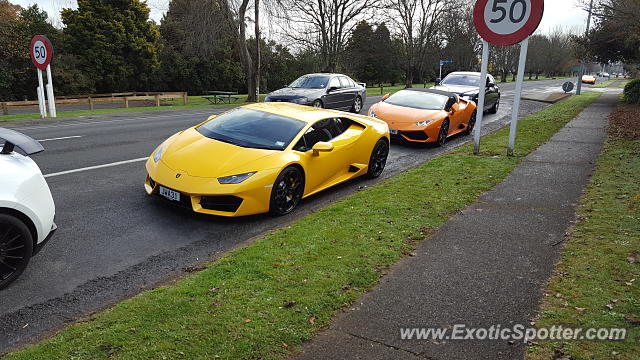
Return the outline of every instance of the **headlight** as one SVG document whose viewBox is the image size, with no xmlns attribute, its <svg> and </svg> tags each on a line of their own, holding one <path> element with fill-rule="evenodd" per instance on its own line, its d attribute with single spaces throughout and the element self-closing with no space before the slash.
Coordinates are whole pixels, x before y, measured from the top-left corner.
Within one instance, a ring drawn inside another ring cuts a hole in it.
<svg viewBox="0 0 640 360">
<path fill-rule="evenodd" d="M 224 177 L 221 177 L 217 179 L 220 184 L 236 184 L 241 183 L 256 173 L 255 171 L 253 172 L 245 173 L 241 174 Z"/>
<path fill-rule="evenodd" d="M 291 102 L 299 104 L 305 104 L 309 102 L 307 97 L 300 97 L 302 98 L 297 98 L 291 99 Z"/>
<path fill-rule="evenodd" d="M 421 127 L 423 126 L 427 126 L 430 122 L 431 124 L 432 120 L 424 120 L 426 121 L 417 122 L 416 125 Z"/>
<path fill-rule="evenodd" d="M 156 150 L 153 156 L 153 158 L 156 163 L 159 162 L 162 156 L 163 152 L 165 148 L 165 143 L 162 143 Z"/>
</svg>

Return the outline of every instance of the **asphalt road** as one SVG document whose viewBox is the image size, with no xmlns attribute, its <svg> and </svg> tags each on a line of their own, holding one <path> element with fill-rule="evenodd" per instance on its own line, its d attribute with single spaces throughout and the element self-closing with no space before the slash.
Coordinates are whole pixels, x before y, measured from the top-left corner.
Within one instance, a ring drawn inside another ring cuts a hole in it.
<svg viewBox="0 0 640 360">
<path fill-rule="evenodd" d="M 56 221 L 60 228 L 52 240 L 32 262 L 20 279 L 0 294 L 0 353 L 42 336 L 81 316 L 107 307 L 121 299 L 180 276 L 216 256 L 246 242 L 270 229 L 277 228 L 375 182 L 357 179 L 302 201 L 298 209 L 292 215 L 276 218 L 266 215 L 230 219 L 196 214 L 177 208 L 146 195 L 143 189 L 145 175 L 144 160 L 157 145 L 173 133 L 203 121 L 209 115 L 226 110 L 222 108 L 198 109 L 131 113 L 75 118 L 56 121 L 33 121 L 0 125 L 21 131 L 43 142 L 46 152 L 34 156 L 47 178 L 57 206 Z M 445 151 L 471 140 L 471 136 L 457 136 L 443 148 L 432 146 L 412 146 L 400 143 L 393 144 L 383 178 L 405 171 Z M 497 115 L 485 115 L 484 134 L 499 129 L 510 120 L 514 84 L 505 84 L 501 86 L 502 105 Z M 556 92 L 565 80 L 525 82 L 525 92 Z M 548 105 L 523 100 L 520 115 L 535 113 Z M 366 111 L 378 98 L 368 98 L 365 105 Z"/>
</svg>

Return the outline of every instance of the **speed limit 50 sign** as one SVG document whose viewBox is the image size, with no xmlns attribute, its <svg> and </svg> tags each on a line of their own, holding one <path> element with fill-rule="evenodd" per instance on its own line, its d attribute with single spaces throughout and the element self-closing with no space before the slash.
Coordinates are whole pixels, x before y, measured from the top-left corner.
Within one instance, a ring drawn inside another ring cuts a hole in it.
<svg viewBox="0 0 640 360">
<path fill-rule="evenodd" d="M 53 55 L 53 50 L 51 42 L 45 37 L 41 35 L 37 35 L 32 38 L 30 48 L 30 52 L 32 61 L 37 68 L 41 70 L 45 70 L 50 63 Z"/>
<path fill-rule="evenodd" d="M 522 41 L 532 34 L 538 27 L 542 19 L 544 8 L 544 0 L 477 0 L 474 10 L 474 22 L 477 30 L 481 37 L 488 42 L 495 45 L 512 45 Z"/>
</svg>

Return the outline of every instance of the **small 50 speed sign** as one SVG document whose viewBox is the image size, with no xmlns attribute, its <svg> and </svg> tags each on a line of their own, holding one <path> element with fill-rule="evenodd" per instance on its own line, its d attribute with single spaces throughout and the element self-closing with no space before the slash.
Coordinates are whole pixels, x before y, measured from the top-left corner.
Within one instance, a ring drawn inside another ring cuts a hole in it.
<svg viewBox="0 0 640 360">
<path fill-rule="evenodd" d="M 37 68 L 41 70 L 45 70 L 50 63 L 53 55 L 53 49 L 50 41 L 44 36 L 40 35 L 35 35 L 31 41 L 30 52 L 32 61 Z"/>
<path fill-rule="evenodd" d="M 534 32 L 538 27 L 542 19 L 544 8 L 544 0 L 477 0 L 474 10 L 474 22 L 477 30 L 481 37 L 488 42 L 495 45 L 512 45 L 522 41 Z"/>
</svg>

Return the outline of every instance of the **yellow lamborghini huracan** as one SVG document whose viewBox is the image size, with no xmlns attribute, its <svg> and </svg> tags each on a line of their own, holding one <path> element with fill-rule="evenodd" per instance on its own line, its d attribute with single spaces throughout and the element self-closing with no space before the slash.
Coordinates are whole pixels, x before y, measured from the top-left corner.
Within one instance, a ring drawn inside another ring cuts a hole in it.
<svg viewBox="0 0 640 360">
<path fill-rule="evenodd" d="M 173 203 L 202 213 L 226 216 L 240 216 L 268 212 L 278 215 L 290 213 L 302 199 L 344 181 L 363 175 L 377 178 L 384 169 L 389 151 L 389 128 L 384 121 L 363 116 L 287 103 L 261 103 L 243 106 L 210 118 L 205 122 L 171 136 L 154 151 L 145 164 L 148 174 L 144 186 L 148 194 L 157 195 Z"/>
</svg>

